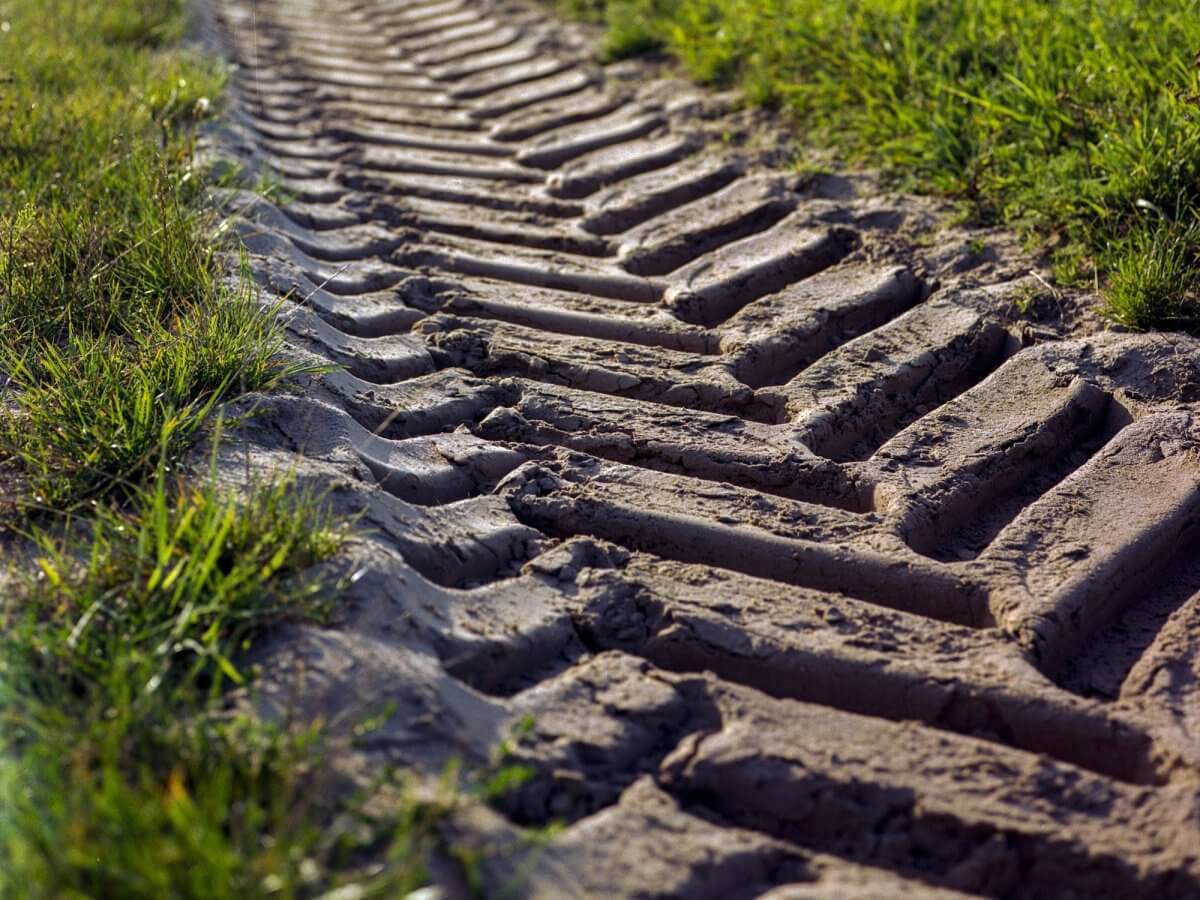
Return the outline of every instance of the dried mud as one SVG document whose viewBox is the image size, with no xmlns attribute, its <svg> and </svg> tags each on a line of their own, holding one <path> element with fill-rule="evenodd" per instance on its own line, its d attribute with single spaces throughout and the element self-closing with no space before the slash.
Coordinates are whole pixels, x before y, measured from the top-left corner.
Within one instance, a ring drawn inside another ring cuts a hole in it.
<svg viewBox="0 0 1200 900">
<path fill-rule="evenodd" d="M 232 109 L 210 139 L 213 152 L 271 180 L 270 201 L 233 188 L 218 192 L 267 299 L 282 298 L 292 354 L 344 368 L 304 380 L 292 394 L 243 400 L 257 415 L 221 450 L 229 476 L 288 466 L 363 520 L 363 534 L 330 569 L 352 577 L 337 626 L 281 628 L 255 656 L 263 671 L 253 700 L 262 714 L 323 718 L 344 729 L 391 704 L 395 711 L 335 765 L 354 784 L 397 762 L 436 770 L 454 755 L 480 761 L 524 721 L 513 755 L 536 775 L 505 800 L 456 821 L 458 840 L 481 847 L 489 892 L 530 897 L 1200 897 L 1200 580 L 1194 560 L 1200 502 L 1200 346 L 1188 337 L 1103 334 L 1087 316 L 1088 299 L 1048 291 L 1010 237 L 950 227 L 936 202 L 888 194 L 870 175 L 795 178 L 768 123 L 640 63 L 596 68 L 591 36 L 520 3 L 211 0 L 212 25 L 235 68 Z M 534 853 L 521 843 L 521 828 L 559 820 L 568 827 Z"/>
</svg>

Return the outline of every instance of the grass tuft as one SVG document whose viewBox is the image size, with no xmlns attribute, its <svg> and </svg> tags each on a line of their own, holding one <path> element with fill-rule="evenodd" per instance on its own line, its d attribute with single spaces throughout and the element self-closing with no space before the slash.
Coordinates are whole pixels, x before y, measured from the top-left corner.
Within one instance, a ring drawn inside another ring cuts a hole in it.
<svg viewBox="0 0 1200 900">
<path fill-rule="evenodd" d="M 333 587 L 297 576 L 338 549 L 348 530 L 323 511 L 319 498 L 282 479 L 237 497 L 210 481 L 197 487 L 160 469 L 152 486 L 115 506 L 99 506 L 86 522 L 54 531 L 36 531 L 31 573 L 15 581 L 5 605 L 0 681 L 0 896 L 189 897 L 290 897 L 333 880 L 338 861 L 380 840 L 376 830 L 319 827 L 313 799 L 323 750 L 319 732 L 292 733 L 223 712 L 222 685 L 245 680 L 232 661 L 256 632 L 280 620 L 321 618 L 329 607 Z M 403 864 L 391 868 L 391 884 L 421 884 L 421 856 L 432 838 L 433 811 L 413 800 L 397 806 L 405 820 Z"/>
<path fill-rule="evenodd" d="M 35 336 L 27 345 L 0 341 L 0 369 L 6 373 L 11 397 L 8 414 L 0 418 L 0 458 L 15 475 L 16 488 L 7 499 L 10 516 L 37 510 L 73 511 L 90 498 L 131 490 L 161 463 L 172 463 L 196 436 L 219 401 L 251 390 L 267 389 L 303 369 L 280 361 L 281 338 L 272 317 L 264 314 L 252 292 L 245 291 L 213 303 L 192 303 L 165 323 L 153 317 L 124 334 L 69 332 L 58 340 Z"/>
<path fill-rule="evenodd" d="M 1194 330 L 1200 323 L 1200 259 L 1196 256 L 1200 243 L 1200 222 L 1184 230 L 1168 227 L 1138 234 L 1130 239 L 1128 248 L 1116 261 L 1114 270 L 1109 277 L 1105 298 L 1105 312 L 1113 321 L 1131 328 L 1140 328 L 1142 323 L 1153 322 L 1160 326 Z"/>
<path fill-rule="evenodd" d="M 281 341 L 273 316 L 259 309 L 248 286 L 239 292 L 226 287 L 214 254 L 210 218 L 201 205 L 202 177 L 192 169 L 193 125 L 212 108 L 224 76 L 214 65 L 176 48 L 164 49 L 182 33 L 182 6 L 178 0 L 120 0 L 114 3 L 18 0 L 6 14 L 12 27 L 0 37 L 0 70 L 11 115 L 0 116 L 0 377 L 0 517 L 9 523 L 34 511 L 74 513 L 85 502 L 133 489 L 161 463 L 178 459 L 219 402 L 244 391 L 268 388 L 295 372 L 277 359 Z"/>
<path fill-rule="evenodd" d="M 152 487 L 139 490 L 119 505 L 97 504 L 83 522 L 32 532 L 34 576 L 17 589 L 19 620 L 6 622 L 6 631 L 37 651 L 38 664 L 85 685 L 104 678 L 132 696 L 153 692 L 174 679 L 218 684 L 224 678 L 243 683 L 229 656 L 266 625 L 288 618 L 320 618 L 329 600 L 319 582 L 301 588 L 287 580 L 334 553 L 348 529 L 323 512 L 319 498 L 295 489 L 287 478 L 258 487 L 244 500 L 210 483 L 196 487 L 160 467 Z"/>
</svg>

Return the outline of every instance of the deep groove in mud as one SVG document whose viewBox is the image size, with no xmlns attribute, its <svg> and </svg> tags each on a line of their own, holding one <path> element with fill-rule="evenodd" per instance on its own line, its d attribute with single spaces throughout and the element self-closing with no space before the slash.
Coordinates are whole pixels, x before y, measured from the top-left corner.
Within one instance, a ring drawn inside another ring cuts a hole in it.
<svg viewBox="0 0 1200 900">
<path fill-rule="evenodd" d="M 1178 654 L 1182 663 L 1186 658 L 1183 647 L 1169 648 L 1164 631 L 1173 619 L 1183 623 L 1194 616 L 1200 594 L 1200 558 L 1196 554 L 1195 534 L 1146 587 L 1146 591 L 1120 617 L 1099 633 L 1082 654 L 1072 661 L 1059 682 L 1063 687 L 1081 696 L 1108 702 L 1119 701 L 1121 697 L 1148 691 L 1161 691 L 1164 685 L 1155 683 L 1157 673 L 1168 674 L 1169 678 L 1188 677 L 1186 669 L 1172 658 L 1172 653 Z M 1173 636 L 1176 643 L 1184 641 L 1185 630 Z"/>
<path fill-rule="evenodd" d="M 954 562 L 974 559 L 983 553 L 1000 532 L 1026 508 L 1088 462 L 1119 433 L 1120 425 L 1099 422 L 1069 437 L 1064 446 L 1053 446 L 1051 455 L 1036 458 L 1025 468 L 991 489 L 986 497 L 975 500 L 973 515 L 945 519 L 936 525 L 923 542 L 908 540 L 910 547 L 925 556 L 945 562 Z M 979 513 L 979 501 L 986 503 L 986 511 Z"/>
</svg>

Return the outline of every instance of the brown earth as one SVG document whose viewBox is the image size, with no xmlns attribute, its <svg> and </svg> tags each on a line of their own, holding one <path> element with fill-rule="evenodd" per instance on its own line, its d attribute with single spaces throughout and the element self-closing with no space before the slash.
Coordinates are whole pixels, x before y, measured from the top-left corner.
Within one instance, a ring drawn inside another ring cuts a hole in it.
<svg viewBox="0 0 1200 900">
<path fill-rule="evenodd" d="M 273 179 L 275 203 L 235 189 L 220 192 L 268 298 L 283 297 L 293 353 L 345 368 L 307 381 L 292 395 L 252 399 L 259 415 L 223 450 L 231 473 L 291 466 L 369 526 L 334 568 L 354 576 L 337 627 L 286 627 L 259 652 L 258 709 L 345 727 L 392 704 L 395 712 L 336 764 L 356 784 L 393 763 L 437 769 L 454 755 L 480 761 L 524 720 L 513 754 L 537 774 L 507 799 L 458 823 L 461 840 L 481 847 L 489 894 L 536 897 L 1200 897 L 1200 566 L 1195 562 L 1200 501 L 1200 346 L 1188 337 L 1103 334 L 1086 312 L 1089 300 L 1050 289 L 1007 235 L 949 227 L 937 202 L 888 194 L 867 174 L 803 180 L 789 174 L 770 124 L 639 63 L 597 69 L 589 36 L 516 2 L 213 0 L 215 28 L 237 69 L 217 152 Z M 536 853 L 521 843 L 522 829 L 558 820 L 568 827 Z"/>
</svg>

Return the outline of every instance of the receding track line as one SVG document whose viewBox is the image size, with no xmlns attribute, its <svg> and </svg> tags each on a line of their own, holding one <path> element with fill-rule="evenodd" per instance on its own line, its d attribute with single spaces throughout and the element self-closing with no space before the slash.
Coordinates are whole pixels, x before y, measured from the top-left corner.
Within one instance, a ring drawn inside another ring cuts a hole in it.
<svg viewBox="0 0 1200 900">
<path fill-rule="evenodd" d="M 417 63 L 437 67 L 447 66 L 467 60 L 479 54 L 505 49 L 523 38 L 526 34 L 522 29 L 513 27 L 502 27 L 490 30 L 482 36 L 444 44 L 441 51 L 434 50 L 416 53 L 413 58 Z M 454 48 L 446 51 L 446 47 Z"/>
<path fill-rule="evenodd" d="M 656 303 L 662 297 L 664 286 L 652 280 L 629 275 L 618 270 L 607 271 L 600 267 L 589 267 L 581 263 L 587 259 L 557 261 L 553 268 L 538 264 L 538 259 L 522 256 L 496 254 L 490 249 L 476 246 L 469 249 L 432 247 L 403 254 L 397 258 L 401 265 L 438 269 L 445 272 L 510 282 L 514 285 L 526 285 L 582 293 L 634 303 Z"/>
<path fill-rule="evenodd" d="M 974 231 L 914 240 L 932 205 L 880 193 L 868 177 L 800 179 L 719 100 L 630 63 L 604 70 L 584 35 L 517 1 L 338 2 L 212 0 L 230 58 L 238 61 L 223 137 L 251 170 L 279 179 L 274 203 L 239 188 L 214 191 L 247 246 L 250 277 L 282 310 L 289 353 L 332 370 L 298 378 L 285 397 L 265 398 L 246 433 L 264 456 L 301 464 L 364 524 L 345 623 L 288 632 L 306 665 L 326 666 L 303 703 L 327 710 L 402 698 L 377 741 L 355 747 L 354 772 L 371 773 L 419 745 L 430 759 L 486 758 L 492 738 L 534 721 L 511 751 L 532 779 L 497 804 L 495 829 L 564 820 L 529 896 L 568 897 L 559 870 L 588 892 L 603 871 L 606 896 L 793 897 L 892 894 L 1192 898 L 1200 881 L 1195 805 L 1200 577 L 1188 561 L 1200 533 L 1200 418 L 1181 398 L 1200 397 L 1196 342 L 1178 336 L 1089 335 L 1068 341 L 1069 321 L 1025 319 L 1032 265 L 998 243 L 996 257 L 962 254 Z M 672 861 L 666 881 L 639 864 L 649 846 Z M 264 683 L 292 669 L 264 664 Z"/>
<path fill-rule="evenodd" d="M 545 108 L 535 108 L 507 122 L 498 123 L 491 128 L 490 135 L 495 140 L 508 143 L 523 141 L 537 137 L 553 137 L 553 132 L 575 125 L 603 118 L 627 107 L 630 102 L 628 97 L 622 94 L 597 91 L 593 97 L 589 97 L 590 103 L 584 103 L 577 98 L 570 108 L 564 109 L 559 105 L 551 105 Z"/>
<path fill-rule="evenodd" d="M 737 159 L 703 158 L 699 160 L 690 158 L 681 163 L 632 178 L 617 187 L 592 196 L 587 201 L 583 228 L 599 234 L 613 234 L 623 232 L 680 206 L 693 202 L 722 189 L 744 173 L 745 163 Z"/>
<path fill-rule="evenodd" d="M 428 312 L 446 312 L 475 318 L 490 319 L 526 326 L 550 333 L 623 342 L 705 355 L 719 356 L 717 338 L 709 332 L 680 323 L 664 315 L 654 313 L 638 316 L 639 308 L 631 309 L 628 302 L 597 297 L 591 294 L 529 289 L 521 291 L 521 297 L 515 298 L 510 286 L 500 281 L 476 280 L 468 292 L 457 285 L 440 285 L 436 290 L 413 300 Z"/>
<path fill-rule="evenodd" d="M 527 108 L 573 96 L 592 86 L 595 80 L 593 75 L 574 66 L 564 66 L 552 74 L 544 74 L 534 79 L 521 79 L 515 84 L 498 91 L 484 91 L 489 94 L 484 105 L 477 104 L 470 113 L 473 118 L 484 121 L 502 118 Z M 454 99 L 463 99 L 461 95 Z"/>
<path fill-rule="evenodd" d="M 739 524 L 728 525 L 707 518 L 674 511 L 667 497 L 662 506 L 646 504 L 646 498 L 606 498 L 603 492 L 585 492 L 586 502 L 556 496 L 542 482 L 561 484 L 562 472 L 536 464 L 530 471 L 520 470 L 502 485 L 520 519 L 555 536 L 590 535 L 672 560 L 714 566 L 789 585 L 822 590 L 837 590 L 857 599 L 951 623 L 981 627 L 993 625 L 983 586 L 938 567 L 914 560 L 903 563 L 869 550 L 829 546 L 820 540 L 781 537 L 763 529 Z"/>
<path fill-rule="evenodd" d="M 376 196 L 390 198 L 393 207 L 396 199 L 414 197 L 443 203 L 474 207 L 482 211 L 500 210 L 514 212 L 530 212 L 554 218 L 566 219 L 578 215 L 578 205 L 542 196 L 532 191 L 524 193 L 507 189 L 504 193 L 488 192 L 478 179 L 468 179 L 450 176 L 419 176 L 380 172 L 365 173 L 355 172 L 351 173 L 341 172 L 337 178 L 349 187 L 361 192 L 370 192 Z"/>
</svg>

